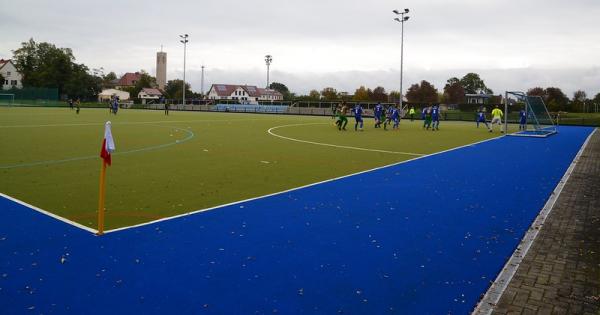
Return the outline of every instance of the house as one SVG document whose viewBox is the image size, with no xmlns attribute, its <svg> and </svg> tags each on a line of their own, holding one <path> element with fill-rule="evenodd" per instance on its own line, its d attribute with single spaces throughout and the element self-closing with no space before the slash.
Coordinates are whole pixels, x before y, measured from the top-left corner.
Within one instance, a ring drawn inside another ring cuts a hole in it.
<svg viewBox="0 0 600 315">
<path fill-rule="evenodd" d="M 4 77 L 4 81 L 0 82 L 0 86 L 5 90 L 13 88 L 22 88 L 22 75 L 17 71 L 16 67 L 12 61 L 8 60 L 0 59 L 0 74 Z"/>
<path fill-rule="evenodd" d="M 118 81 L 115 85 L 115 88 L 119 89 L 122 88 L 131 87 L 135 86 L 137 82 L 141 79 L 142 75 L 139 71 L 134 73 L 125 73 Z"/>
<path fill-rule="evenodd" d="M 258 104 L 258 101 L 278 101 L 283 100 L 283 96 L 278 90 L 258 88 L 256 86 L 242 85 L 218 84 L 213 84 L 207 94 L 208 99 L 215 100 L 236 100 L 241 103 L 254 104 Z"/>
<path fill-rule="evenodd" d="M 465 94 L 466 103 L 469 104 L 486 104 L 489 99 L 492 95 L 482 93 L 480 94 Z"/>
<path fill-rule="evenodd" d="M 162 97 L 162 94 L 160 90 L 153 88 L 143 88 L 138 94 L 138 98 L 142 100 L 142 104 L 153 103 L 154 103 Z"/>
<path fill-rule="evenodd" d="M 115 89 L 105 89 L 100 93 L 98 95 L 98 102 L 107 102 L 111 100 L 114 96 L 116 96 L 122 101 L 127 100 L 131 97 L 130 96 L 129 92 L 119 90 Z"/>
</svg>

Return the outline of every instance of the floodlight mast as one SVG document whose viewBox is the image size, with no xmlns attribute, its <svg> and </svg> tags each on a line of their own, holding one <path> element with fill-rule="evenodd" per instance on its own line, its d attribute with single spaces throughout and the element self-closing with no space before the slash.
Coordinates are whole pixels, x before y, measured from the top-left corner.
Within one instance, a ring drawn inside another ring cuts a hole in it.
<svg viewBox="0 0 600 315">
<path fill-rule="evenodd" d="M 183 39 L 179 41 L 184 44 L 184 60 L 183 79 L 183 86 L 182 91 L 183 89 L 182 100 L 182 105 L 185 105 L 185 97 L 186 83 L 185 79 L 186 69 L 186 47 L 188 42 L 190 41 L 188 39 L 189 35 L 187 34 L 183 34 L 185 35 L 178 35 Z"/>
<path fill-rule="evenodd" d="M 201 92 L 203 99 L 205 98 L 204 91 L 204 71 L 205 67 L 204 63 L 201 67 Z"/>
<path fill-rule="evenodd" d="M 405 8 L 403 12 L 401 12 L 398 10 L 393 10 L 393 13 L 400 16 L 400 18 L 397 17 L 393 19 L 401 24 L 401 58 L 400 66 L 401 64 L 400 73 L 400 81 L 399 102 L 399 109 L 402 110 L 403 106 L 403 36 L 404 32 L 403 30 L 404 22 L 406 22 L 409 18 L 409 16 L 404 15 L 409 13 L 409 9 Z"/>
<path fill-rule="evenodd" d="M 268 90 L 269 86 L 269 77 L 270 65 L 272 62 L 272 56 L 270 55 L 266 55 L 265 58 L 265 60 L 267 68 L 267 83 L 266 87 Z"/>
</svg>

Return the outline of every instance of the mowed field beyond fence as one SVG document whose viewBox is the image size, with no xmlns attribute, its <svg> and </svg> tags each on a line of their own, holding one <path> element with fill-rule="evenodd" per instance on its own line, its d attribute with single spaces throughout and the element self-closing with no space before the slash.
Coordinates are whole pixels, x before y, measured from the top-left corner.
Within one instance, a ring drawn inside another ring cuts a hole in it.
<svg viewBox="0 0 600 315">
<path fill-rule="evenodd" d="M 14 108 L 0 108 L 0 192 L 89 227 L 96 227 L 99 170 L 101 165 L 99 154 L 105 121 L 111 120 L 117 149 L 107 176 L 107 228 L 114 229 L 278 192 L 435 153 L 499 136 L 498 129 L 493 134 L 468 122 L 441 122 L 440 131 L 423 131 L 421 121 L 402 120 L 398 131 L 374 129 L 372 119 L 367 117 L 364 132 L 354 132 L 354 119 L 349 117 L 348 131 L 339 132 L 330 117 L 193 112 L 173 112 L 167 117 L 162 111 L 122 110 L 115 116 L 102 109 L 84 109 L 78 114 L 67 108 Z M 408 191 L 393 191 L 400 197 Z"/>
</svg>

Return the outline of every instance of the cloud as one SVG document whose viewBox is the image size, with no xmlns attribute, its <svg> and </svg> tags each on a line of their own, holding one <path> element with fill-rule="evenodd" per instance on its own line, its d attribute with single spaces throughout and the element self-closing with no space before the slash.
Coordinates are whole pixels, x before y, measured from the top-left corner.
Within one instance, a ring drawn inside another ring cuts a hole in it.
<svg viewBox="0 0 600 315">
<path fill-rule="evenodd" d="M 534 87 L 560 87 L 570 98 L 576 90 L 584 90 L 589 97 L 600 93 L 600 66 L 588 69 L 555 69 L 533 68 L 507 69 L 487 69 L 421 70 L 406 72 L 404 79 L 404 91 L 412 84 L 425 80 L 429 81 L 442 93 L 446 80 L 452 77 L 461 77 L 470 72 L 477 72 L 485 82 L 496 94 L 500 94 L 507 90 L 518 91 L 525 91 Z M 352 93 L 361 85 L 371 88 L 382 86 L 388 91 L 399 90 L 399 69 L 390 69 L 389 70 L 321 72 L 290 72 L 275 71 L 271 72 L 271 81 L 283 83 L 293 92 L 299 94 L 307 94 L 311 89 L 321 90 L 325 87 L 332 87 L 340 91 Z M 257 68 L 249 70 L 237 71 L 207 68 L 205 72 L 205 92 L 209 89 L 211 84 L 224 83 L 262 86 L 266 85 L 266 76 L 265 69 Z M 191 84 L 194 91 L 200 91 L 201 75 L 200 71 L 193 70 L 186 73 L 187 80 Z M 181 72 L 170 72 L 170 78 L 182 77 Z"/>
<path fill-rule="evenodd" d="M 301 92 L 332 85 L 341 90 L 353 90 L 356 85 L 381 85 L 395 90 L 400 58 L 400 24 L 393 21 L 392 9 L 402 9 L 397 1 L 321 0 L 290 1 L 268 0 L 243 1 L 237 0 L 180 0 L 151 3 L 139 0 L 106 0 L 100 5 L 78 0 L 22 0 L 3 3 L 0 19 L 4 31 L 0 43 L 0 57 L 9 59 L 12 50 L 31 37 L 73 49 L 78 62 L 120 73 L 142 69 L 153 72 L 156 51 L 163 45 L 169 56 L 168 67 L 170 75 L 174 77 L 183 70 L 182 46 L 178 34 L 189 33 L 187 68 L 193 74 L 203 63 L 212 71 L 206 74 L 227 82 L 253 81 L 261 85 L 264 68 L 263 56 L 268 53 L 274 56 L 273 75 L 280 74 L 281 81 L 287 81 L 294 90 Z M 512 84 L 525 86 L 538 82 L 562 87 L 566 90 L 576 89 L 575 84 L 594 91 L 600 48 L 600 3 L 596 0 L 487 0 L 427 1 L 407 0 L 401 4 L 411 9 L 410 19 L 405 25 L 405 66 L 408 83 L 430 78 L 440 89 L 447 78 L 469 72 L 480 72 L 496 91 Z"/>
</svg>

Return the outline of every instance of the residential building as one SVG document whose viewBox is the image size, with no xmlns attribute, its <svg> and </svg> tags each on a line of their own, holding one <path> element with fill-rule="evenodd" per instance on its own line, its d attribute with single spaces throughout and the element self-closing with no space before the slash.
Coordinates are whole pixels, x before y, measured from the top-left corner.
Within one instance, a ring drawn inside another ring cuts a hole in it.
<svg viewBox="0 0 600 315">
<path fill-rule="evenodd" d="M 138 98 L 142 100 L 142 104 L 152 103 L 156 103 L 162 96 L 162 94 L 160 90 L 153 88 L 144 88 L 138 93 Z"/>
<path fill-rule="evenodd" d="M 0 85 L 4 90 L 14 88 L 23 88 L 22 81 L 22 75 L 17 71 L 16 67 L 12 61 L 8 60 L 0 59 L 0 74 L 4 77 L 4 81 L 0 83 Z"/>
<path fill-rule="evenodd" d="M 258 104 L 258 101 L 279 101 L 283 100 L 283 96 L 278 90 L 258 88 L 255 86 L 223 84 L 213 84 L 207 94 L 207 99 L 218 100 L 236 100 L 241 103 L 252 104 Z"/>
<path fill-rule="evenodd" d="M 115 86 L 115 88 L 119 89 L 122 88 L 131 87 L 135 86 L 137 82 L 141 79 L 142 75 L 139 71 L 134 73 L 125 73 L 119 80 Z"/>
<path fill-rule="evenodd" d="M 480 93 L 482 94 L 465 94 L 465 97 L 467 104 L 486 104 L 488 101 L 493 95 L 486 94 Z"/>
</svg>

